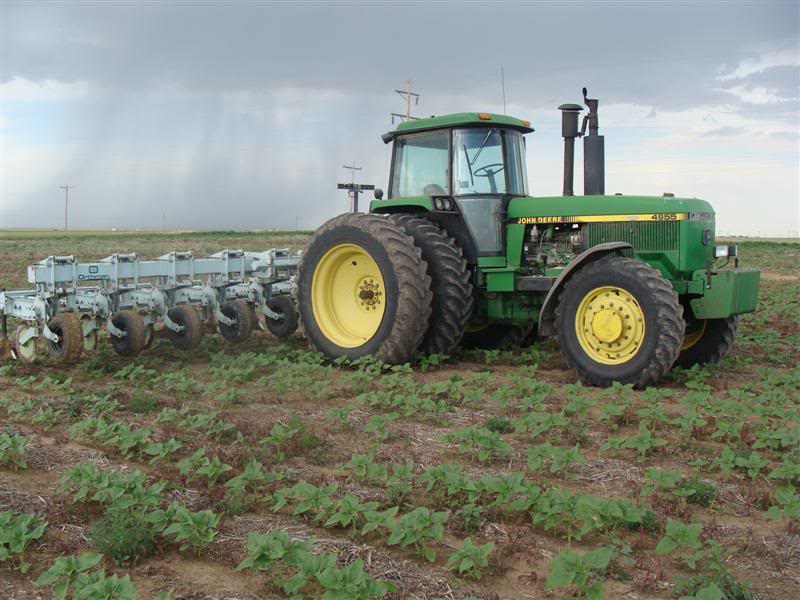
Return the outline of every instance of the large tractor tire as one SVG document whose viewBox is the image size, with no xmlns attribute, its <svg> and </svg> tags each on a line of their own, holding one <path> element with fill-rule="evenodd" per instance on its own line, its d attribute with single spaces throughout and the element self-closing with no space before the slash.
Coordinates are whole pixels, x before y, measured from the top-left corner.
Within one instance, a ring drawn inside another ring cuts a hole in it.
<svg viewBox="0 0 800 600">
<path fill-rule="evenodd" d="M 695 319 L 690 316 L 686 316 L 686 329 L 679 356 L 673 365 L 688 368 L 696 365 L 702 365 L 719 362 L 729 354 L 733 347 L 738 329 L 739 315 L 721 319 Z M 685 314 L 689 312 L 686 308 Z"/>
<path fill-rule="evenodd" d="M 468 325 L 461 342 L 461 346 L 468 349 L 493 349 L 524 346 L 526 341 L 534 325 L 524 326 L 515 325 L 496 323 L 498 324 L 474 325 Z"/>
<path fill-rule="evenodd" d="M 47 339 L 47 349 L 50 359 L 57 363 L 70 363 L 76 361 L 80 356 L 83 349 L 83 334 L 80 319 L 75 313 L 67 313 L 63 312 L 55 315 L 48 323 L 48 328 L 59 337 L 58 343 Z"/>
<path fill-rule="evenodd" d="M 455 240 L 449 236 L 436 224 L 427 219 L 416 217 L 412 215 L 395 215 L 389 218 L 412 237 L 416 246 L 422 250 L 422 258 L 427 264 L 427 273 L 431 280 L 432 302 L 432 310 L 429 325 L 421 344 L 419 350 L 427 354 L 450 354 L 462 339 L 468 322 L 472 314 L 473 298 L 471 275 L 461 249 Z"/>
<path fill-rule="evenodd" d="M 385 363 L 400 364 L 410 360 L 419 346 L 427 329 L 431 310 L 430 278 L 421 251 L 399 225 L 380 215 L 354 213 L 335 217 L 320 227 L 309 240 L 298 268 L 297 278 L 299 311 L 310 345 L 330 359 L 345 357 L 352 360 L 372 354 Z"/>
<path fill-rule="evenodd" d="M 683 310 L 673 287 L 656 269 L 639 260 L 628 258 L 610 258 L 592 262 L 577 272 L 566 284 L 560 295 L 556 313 L 557 337 L 564 357 L 586 384 L 608 386 L 615 382 L 634 385 L 637 389 L 657 382 L 668 372 L 679 354 L 684 335 Z"/>
</svg>

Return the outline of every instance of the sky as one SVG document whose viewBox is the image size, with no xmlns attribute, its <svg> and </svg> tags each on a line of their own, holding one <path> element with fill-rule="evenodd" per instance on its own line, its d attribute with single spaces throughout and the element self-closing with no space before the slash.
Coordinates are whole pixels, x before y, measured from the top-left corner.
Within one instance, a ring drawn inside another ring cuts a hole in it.
<svg viewBox="0 0 800 600">
<path fill-rule="evenodd" d="M 357 180 L 386 189 L 390 154 L 379 135 L 393 128 L 390 113 L 404 111 L 403 99 L 393 91 L 410 79 L 421 98 L 413 110 L 418 117 L 464 111 L 504 112 L 500 69 L 503 67 L 507 114 L 531 120 L 536 131 L 527 138 L 529 180 L 533 196 L 561 195 L 562 172 L 559 103 L 580 102 L 583 85 L 600 101 L 600 132 L 606 136 L 606 193 L 701 197 L 716 207 L 718 234 L 800 236 L 800 2 L 627 2 L 623 3 L 429 2 L 18 2 L 3 0 L 0 4 L 0 227 L 63 227 L 65 183 L 70 185 L 70 228 L 228 229 L 313 228 L 349 208 L 348 196 L 335 185 L 351 179 L 343 164 L 361 165 Z M 583 190 L 578 167 L 575 190 Z"/>
</svg>

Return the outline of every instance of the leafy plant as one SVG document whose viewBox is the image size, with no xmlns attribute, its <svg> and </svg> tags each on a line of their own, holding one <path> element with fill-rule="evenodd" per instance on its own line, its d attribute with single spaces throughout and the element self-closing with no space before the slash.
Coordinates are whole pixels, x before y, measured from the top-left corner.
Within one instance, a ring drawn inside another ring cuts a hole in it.
<svg viewBox="0 0 800 600">
<path fill-rule="evenodd" d="M 434 561 L 436 557 L 436 551 L 429 546 L 430 542 L 443 540 L 444 524 L 447 520 L 449 515 L 448 511 L 432 512 L 427 507 L 418 507 L 410 512 L 405 514 L 392 523 L 391 532 L 387 540 L 388 545 L 399 545 L 403 547 L 414 546 L 420 555 L 430 562 Z"/>
<path fill-rule="evenodd" d="M 488 558 L 494 547 L 493 541 L 483 545 L 475 545 L 469 537 L 464 540 L 459 548 L 450 554 L 448 561 L 448 566 L 453 569 L 460 575 L 465 574 L 470 577 L 479 578 L 481 574 L 481 570 L 488 567 Z"/>
<path fill-rule="evenodd" d="M 553 474 L 563 472 L 573 464 L 581 464 L 586 462 L 585 457 L 581 454 L 579 445 L 569 448 L 564 448 L 555 446 L 548 442 L 527 448 L 528 467 L 532 472 L 536 472 L 546 466 L 549 473 Z"/>
<path fill-rule="evenodd" d="M 800 517 L 800 496 L 796 492 L 796 488 L 791 485 L 778 486 L 773 495 L 777 505 L 771 506 L 767 512 L 767 518 L 776 519 L 783 517 L 795 518 Z"/>
<path fill-rule="evenodd" d="M 613 549 L 604 547 L 587 552 L 582 555 L 569 551 L 564 551 L 551 561 L 549 573 L 545 584 L 548 589 L 563 588 L 574 585 L 582 597 L 592 600 L 599 600 L 603 598 L 603 583 L 598 580 L 603 578 L 613 555 Z"/>
<path fill-rule="evenodd" d="M 454 430 L 444 436 L 446 441 L 458 443 L 462 453 L 471 453 L 481 462 L 487 461 L 491 458 L 503 458 L 511 454 L 511 446 L 504 442 L 501 438 L 499 433 L 480 426 L 474 426 L 458 430 Z"/>
<path fill-rule="evenodd" d="M 0 433 L 0 465 L 11 465 L 17 468 L 24 469 L 28 467 L 24 457 L 25 449 L 32 439 L 15 433 L 12 436 L 7 433 Z"/>
<path fill-rule="evenodd" d="M 14 561 L 18 570 L 23 573 L 27 572 L 31 565 L 23 559 L 24 552 L 30 543 L 42 537 L 48 524 L 32 514 L 7 511 L 0 513 L 0 562 Z"/>
<path fill-rule="evenodd" d="M 175 508 L 170 525 L 164 529 L 163 535 L 173 537 L 176 542 L 182 542 L 179 550 L 184 551 L 192 547 L 196 554 L 205 546 L 212 542 L 216 534 L 215 529 L 221 517 L 210 510 L 204 510 L 193 512 L 181 504 Z"/>
<path fill-rule="evenodd" d="M 701 549 L 702 543 L 700 536 L 702 529 L 702 523 L 686 524 L 674 519 L 668 519 L 666 525 L 666 531 L 664 536 L 658 543 L 655 549 L 656 554 L 662 555 L 671 553 L 678 549 L 693 551 L 689 554 L 682 554 L 681 557 L 689 568 L 695 569 L 697 561 L 701 558 L 705 556 L 705 552 Z"/>
<path fill-rule="evenodd" d="M 86 552 L 77 557 L 73 556 L 58 557 L 52 565 L 36 579 L 35 585 L 40 586 L 56 584 L 53 589 L 53 600 L 65 600 L 71 587 L 76 591 L 85 588 L 90 578 L 87 572 L 98 564 L 103 558 L 102 554 L 91 552 Z M 73 594 L 74 598 L 78 594 Z"/>
</svg>

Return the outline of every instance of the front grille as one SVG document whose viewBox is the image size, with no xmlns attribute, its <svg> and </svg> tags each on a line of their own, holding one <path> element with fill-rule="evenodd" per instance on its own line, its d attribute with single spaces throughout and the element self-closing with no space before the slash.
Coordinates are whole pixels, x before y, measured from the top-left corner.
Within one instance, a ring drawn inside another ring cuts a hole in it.
<svg viewBox="0 0 800 600">
<path fill-rule="evenodd" d="M 636 222 L 618 222 L 592 223 L 588 224 L 588 235 L 589 245 L 593 246 L 601 243 L 621 241 L 630 243 L 636 252 L 658 252 L 677 251 L 679 247 L 679 222 L 660 222 L 640 221 Z"/>
</svg>

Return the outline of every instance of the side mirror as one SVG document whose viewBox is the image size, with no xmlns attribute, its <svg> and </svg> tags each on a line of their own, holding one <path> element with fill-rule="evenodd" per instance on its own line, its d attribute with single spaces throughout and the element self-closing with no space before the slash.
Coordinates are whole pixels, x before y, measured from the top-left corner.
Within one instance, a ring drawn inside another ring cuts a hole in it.
<svg viewBox="0 0 800 600">
<path fill-rule="evenodd" d="M 377 200 L 381 200 L 383 197 L 384 193 L 382 189 L 378 188 L 377 187 L 374 191 L 374 198 Z"/>
</svg>

